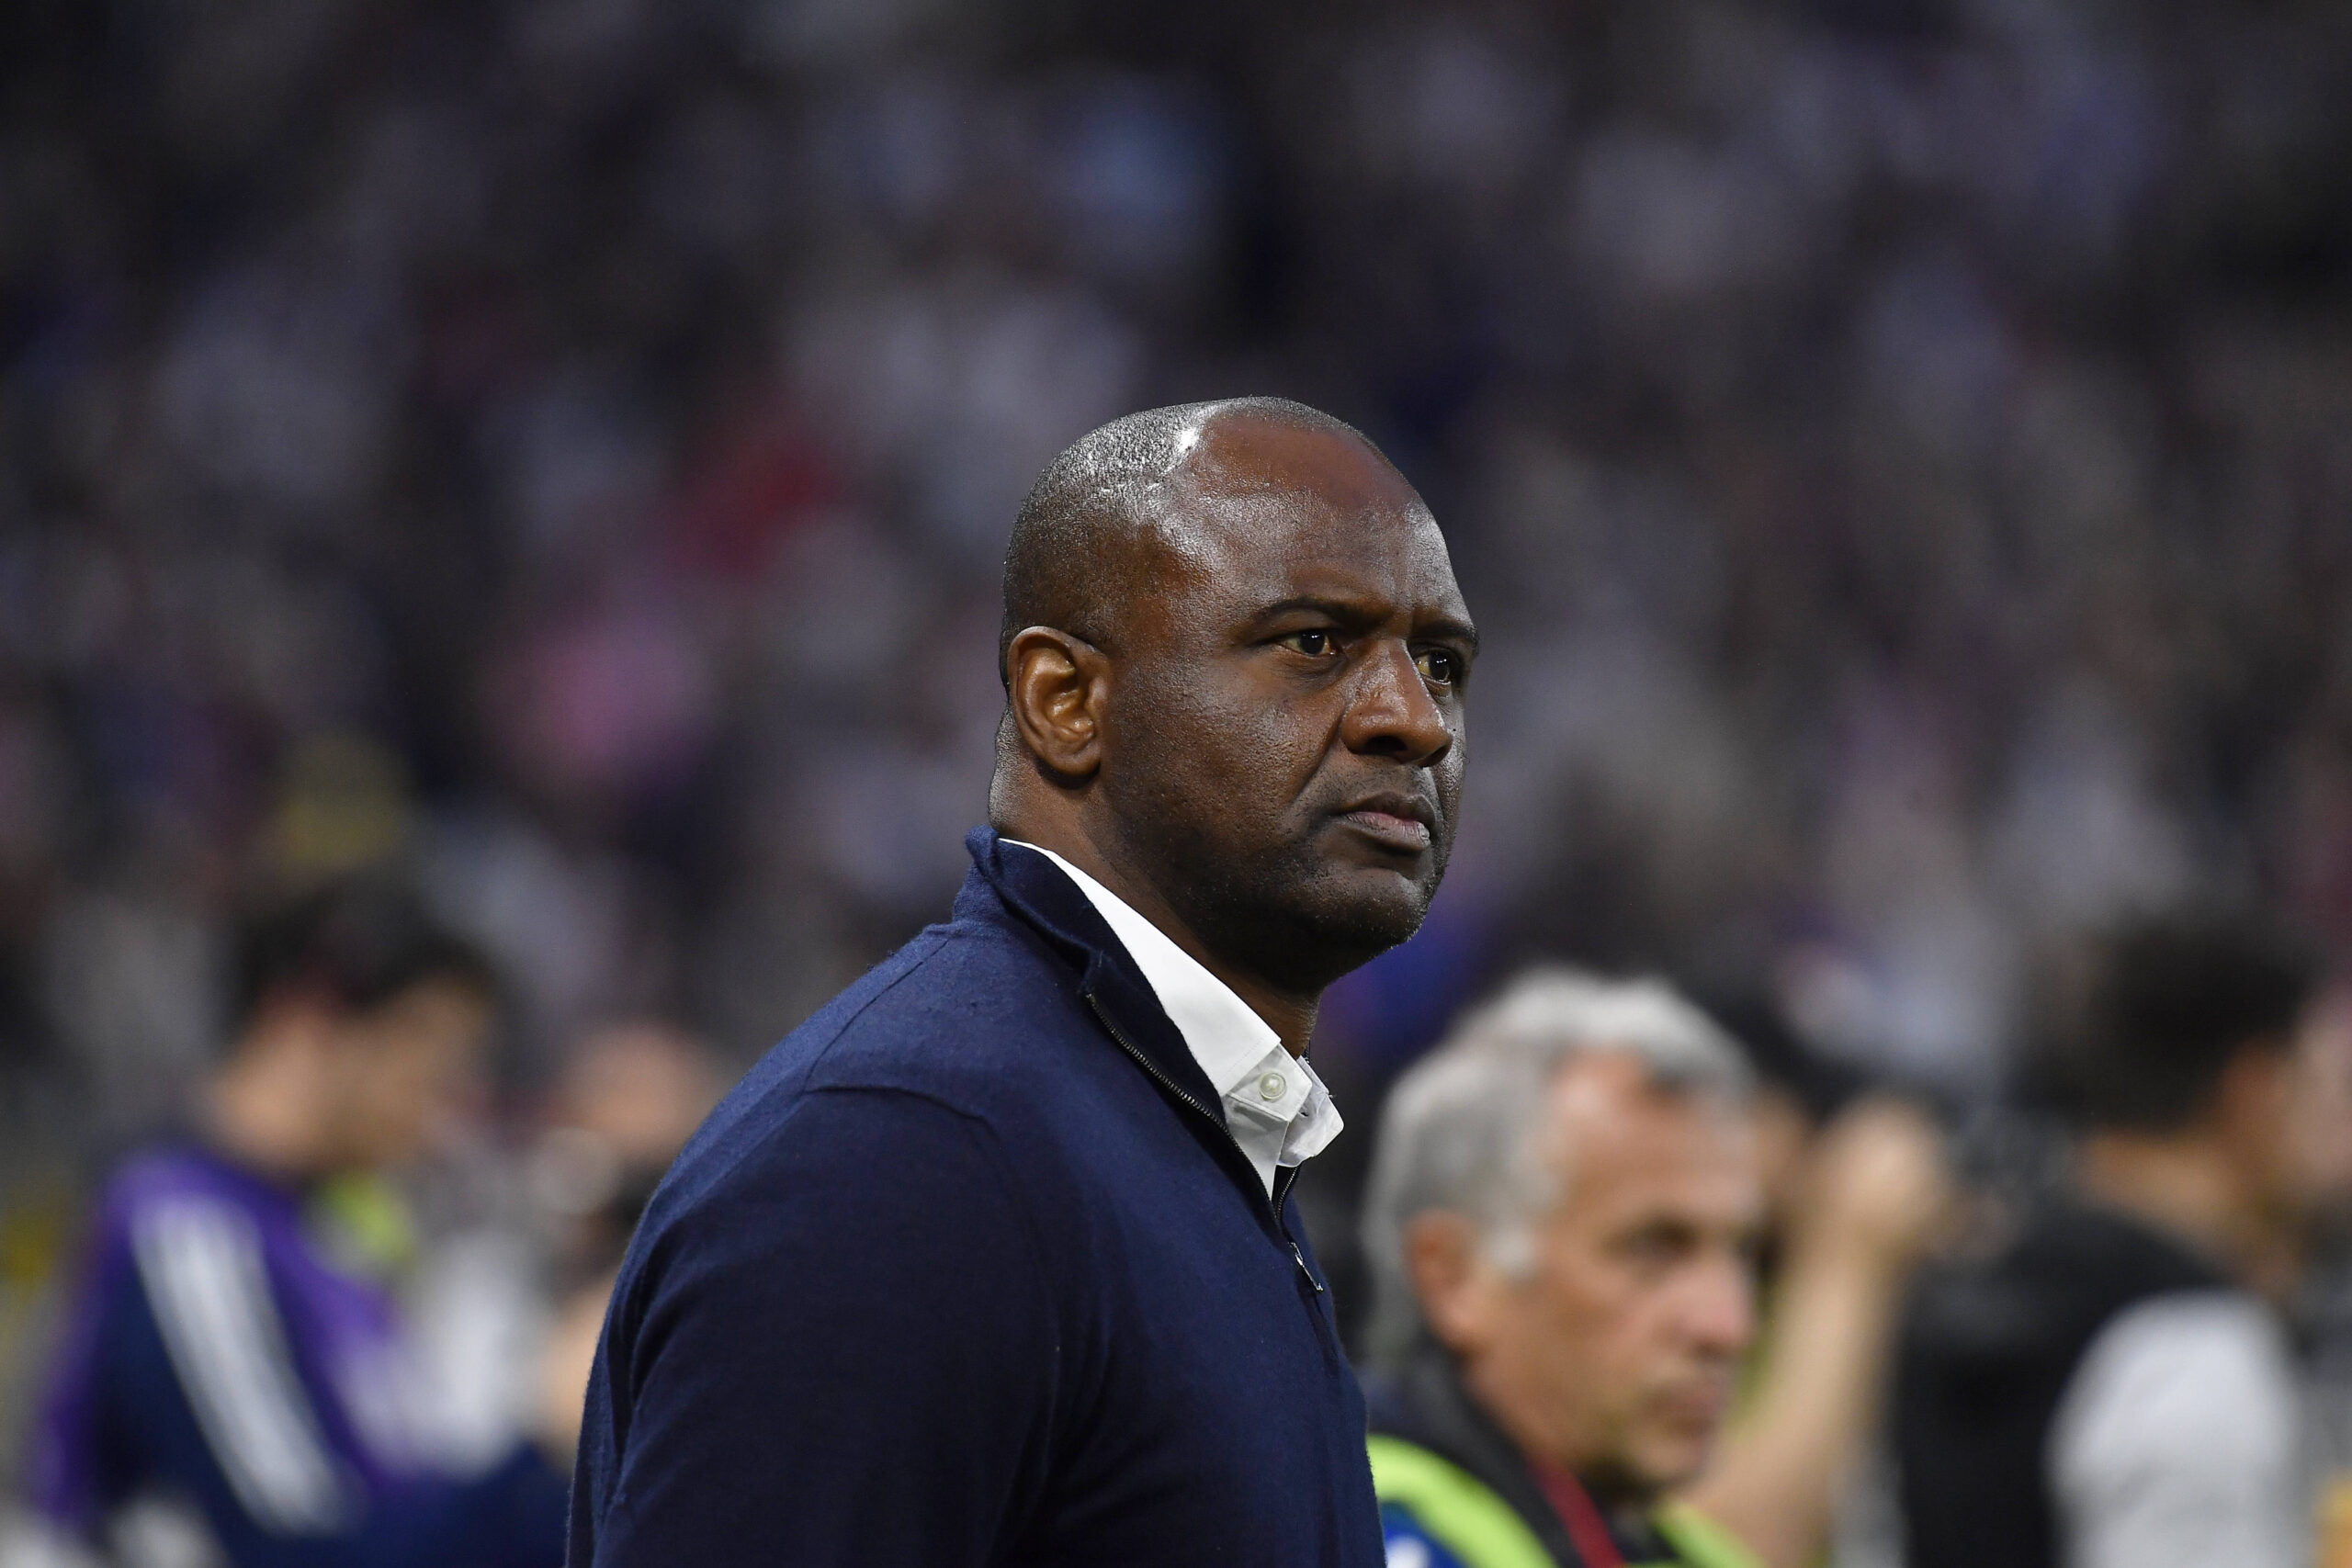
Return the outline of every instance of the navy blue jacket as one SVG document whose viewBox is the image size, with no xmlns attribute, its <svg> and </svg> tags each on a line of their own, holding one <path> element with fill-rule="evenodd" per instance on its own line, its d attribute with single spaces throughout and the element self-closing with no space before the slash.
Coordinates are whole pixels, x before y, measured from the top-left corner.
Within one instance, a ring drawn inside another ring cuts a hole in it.
<svg viewBox="0 0 2352 1568">
<path fill-rule="evenodd" d="M 572 1564 L 652 1565 L 1248 1564 L 1380 1568 L 1384 1549 L 1364 1448 L 1365 1411 L 1285 1185 L 1275 1204 L 1225 1128 L 1218 1100 L 1139 971 L 1071 880 L 1045 858 L 979 830 L 952 923 L 927 931 L 774 1048 L 689 1144 L 655 1197 L 620 1273 L 592 1382 L 573 1501 Z"/>
</svg>

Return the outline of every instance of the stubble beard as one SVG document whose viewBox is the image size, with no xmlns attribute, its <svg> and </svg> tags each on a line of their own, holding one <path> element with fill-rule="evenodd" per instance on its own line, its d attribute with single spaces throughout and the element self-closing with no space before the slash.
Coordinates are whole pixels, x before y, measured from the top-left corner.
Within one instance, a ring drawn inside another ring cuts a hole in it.
<svg viewBox="0 0 2352 1568">
<path fill-rule="evenodd" d="M 1233 846 L 1227 815 L 1204 820 L 1157 783 L 1167 775 L 1148 762 L 1122 773 L 1136 784 L 1110 793 L 1114 819 L 1133 862 L 1195 936 L 1226 964 L 1256 976 L 1288 994 L 1312 998 L 1343 976 L 1416 934 L 1442 875 L 1450 846 L 1449 824 L 1432 834 L 1427 872 L 1396 894 L 1374 897 L 1351 886 L 1367 868 L 1339 863 L 1318 850 L 1318 840 L 1334 827 L 1319 813 L 1302 836 L 1259 846 Z"/>
</svg>

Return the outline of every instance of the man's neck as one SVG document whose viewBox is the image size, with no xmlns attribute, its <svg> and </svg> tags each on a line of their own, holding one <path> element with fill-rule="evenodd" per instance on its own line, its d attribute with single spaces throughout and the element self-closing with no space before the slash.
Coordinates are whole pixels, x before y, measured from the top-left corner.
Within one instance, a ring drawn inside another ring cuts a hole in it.
<svg viewBox="0 0 2352 1568">
<path fill-rule="evenodd" d="M 2086 1196 L 2176 1236 L 2236 1270 L 2245 1268 L 2263 1244 L 2261 1216 L 2224 1150 L 2212 1139 L 2198 1134 L 2157 1134 L 2110 1131 L 2089 1134 L 2082 1142 L 2077 1157 L 2077 1180 Z"/>
<path fill-rule="evenodd" d="M 1005 837 L 1053 852 L 1099 883 L 1148 921 L 1236 994 L 1279 1038 L 1293 1056 L 1305 1055 L 1315 1028 L 1319 997 L 1301 997 L 1276 987 L 1257 975 L 1225 962 L 1205 944 L 1148 879 L 1126 872 L 1120 857 L 1106 853 L 1083 830 L 1046 823 L 1026 824 L 1015 821 L 1001 825 L 999 830 Z"/>
<path fill-rule="evenodd" d="M 1601 1562 L 1623 1561 L 1616 1543 L 1619 1536 L 1639 1536 L 1657 1496 L 1655 1489 L 1643 1487 L 1617 1472 L 1573 1467 L 1523 1450 L 1528 1470 L 1583 1557 Z"/>
<path fill-rule="evenodd" d="M 1462 1387 L 1468 1399 L 1510 1441 L 1536 1479 L 1568 1477 L 1603 1514 L 1611 1517 L 1629 1509 L 1637 1511 L 1654 1499 L 1654 1493 L 1633 1486 L 1619 1467 L 1587 1463 L 1577 1442 L 1558 1425 L 1560 1412 L 1530 1393 L 1529 1381 L 1490 1359 L 1464 1355 L 1457 1360 Z"/>
</svg>

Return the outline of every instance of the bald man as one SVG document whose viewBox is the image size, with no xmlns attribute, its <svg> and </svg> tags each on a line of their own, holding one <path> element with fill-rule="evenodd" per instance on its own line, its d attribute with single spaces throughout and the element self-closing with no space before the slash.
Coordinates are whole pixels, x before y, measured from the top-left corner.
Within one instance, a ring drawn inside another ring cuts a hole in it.
<svg viewBox="0 0 2352 1568">
<path fill-rule="evenodd" d="M 1006 563 L 1001 670 L 1008 698 L 989 812 L 950 924 L 930 929 L 782 1042 L 701 1129 L 655 1198 L 617 1282 L 590 1391 L 570 1561 L 587 1564 L 1250 1564 L 1378 1568 L 1383 1544 L 1364 1449 L 1365 1414 L 1289 1190 L 1297 1168 L 1339 1133 L 1341 1116 L 1305 1057 L 1320 993 L 1332 979 L 1414 932 L 1444 871 L 1463 773 L 1463 696 L 1476 642 L 1437 525 L 1413 490 L 1361 434 L 1300 404 L 1254 398 L 1140 412 L 1086 435 L 1048 468 L 1019 513 Z"/>
</svg>

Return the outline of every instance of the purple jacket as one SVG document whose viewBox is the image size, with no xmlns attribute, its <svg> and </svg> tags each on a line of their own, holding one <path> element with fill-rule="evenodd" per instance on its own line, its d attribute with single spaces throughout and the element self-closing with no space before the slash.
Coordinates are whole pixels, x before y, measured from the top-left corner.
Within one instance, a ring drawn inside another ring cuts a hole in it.
<svg viewBox="0 0 2352 1568">
<path fill-rule="evenodd" d="M 487 1476 L 458 1483 L 433 1468 L 395 1305 L 376 1284 L 338 1265 L 305 1221 L 300 1196 L 191 1145 L 136 1157 L 110 1181 L 98 1209 L 35 1443 L 29 1491 L 35 1508 L 60 1529 L 96 1538 L 118 1507 L 150 1497 L 194 1507 L 233 1564 L 553 1562 L 560 1559 L 561 1483 L 535 1453 L 520 1451 Z"/>
</svg>

